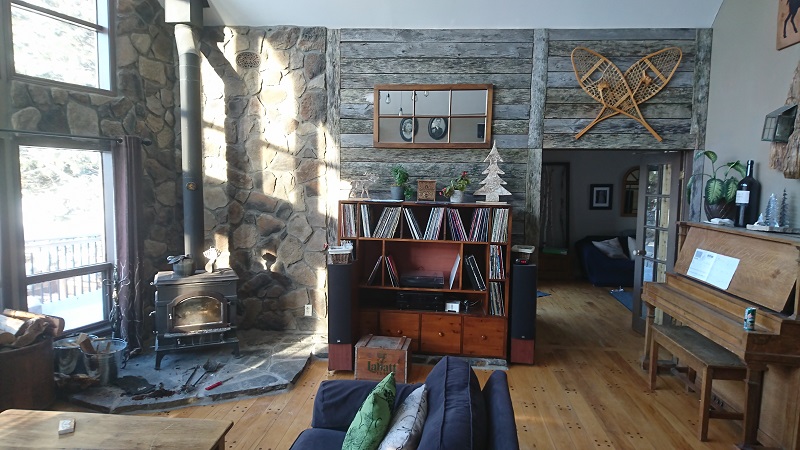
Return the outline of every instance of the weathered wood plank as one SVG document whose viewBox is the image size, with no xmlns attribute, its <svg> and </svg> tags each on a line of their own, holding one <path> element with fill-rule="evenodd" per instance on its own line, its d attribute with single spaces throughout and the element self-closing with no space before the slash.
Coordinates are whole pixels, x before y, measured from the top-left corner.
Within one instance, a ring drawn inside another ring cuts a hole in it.
<svg viewBox="0 0 800 450">
<path fill-rule="evenodd" d="M 604 41 L 583 40 L 579 41 L 556 41 L 550 42 L 549 49 L 549 56 L 554 56 L 569 57 L 574 48 L 579 47 L 586 47 L 608 58 L 613 60 L 614 57 L 627 56 L 641 57 L 668 47 L 679 47 L 684 55 L 694 55 L 695 51 L 695 44 L 694 39 L 690 40 L 669 40 L 647 41 L 612 40 Z"/>
<path fill-rule="evenodd" d="M 342 119 L 340 122 L 341 133 L 346 134 L 373 134 L 373 120 L 351 119 Z"/>
<path fill-rule="evenodd" d="M 622 116 L 616 116 L 603 121 L 595 125 L 588 133 L 650 133 L 638 122 L 630 118 Z M 577 133 L 590 123 L 594 119 L 545 119 L 543 126 L 544 133 Z M 686 133 L 690 133 L 691 121 L 688 119 L 653 119 L 647 121 L 654 130 L 660 135 L 669 134 Z"/>
<path fill-rule="evenodd" d="M 439 187 L 443 187 L 445 183 L 463 171 L 467 171 L 473 182 L 468 190 L 471 194 L 477 188 L 478 182 L 483 179 L 482 172 L 485 168 L 485 164 L 475 165 L 466 164 L 462 162 L 441 162 L 434 165 L 402 161 L 398 161 L 409 171 L 411 185 L 415 187 L 417 179 L 429 179 L 440 180 Z M 370 194 L 374 191 L 380 191 L 382 187 L 387 190 L 392 181 L 391 172 L 392 164 L 376 162 L 350 162 L 343 171 L 341 176 L 344 181 L 362 177 L 364 173 L 370 173 L 376 175 L 377 179 L 374 188 L 370 188 Z M 504 177 L 502 178 L 507 184 L 503 186 L 514 194 L 524 192 L 526 182 L 524 178 Z M 524 171 L 524 167 L 519 170 Z M 511 172 L 504 169 L 507 173 Z"/>
<path fill-rule="evenodd" d="M 529 74 L 468 74 L 448 73 L 446 74 L 342 74 L 342 88 L 372 88 L 378 84 L 492 84 L 509 88 L 530 88 Z"/>
<path fill-rule="evenodd" d="M 340 99 L 341 103 L 373 103 L 374 99 L 374 91 L 372 87 L 365 87 L 363 88 L 358 88 L 340 89 Z"/>
<path fill-rule="evenodd" d="M 341 167 L 341 144 L 340 140 L 341 132 L 341 100 L 338 94 L 339 89 L 327 89 L 327 118 L 328 130 L 325 148 L 325 164 L 329 168 L 325 173 L 325 189 L 328 193 L 329 197 L 325 203 L 326 238 L 328 242 L 336 242 L 338 230 L 338 206 L 334 200 L 334 187 L 340 185 L 340 171 L 329 169 Z M 340 43 L 340 34 L 338 30 L 328 30 L 326 38 L 326 66 L 325 81 L 327 86 L 340 86 L 341 71 L 339 63 L 340 59 L 339 47 Z"/>
<path fill-rule="evenodd" d="M 521 104 L 530 102 L 530 88 L 511 88 L 496 86 L 494 87 L 493 102 L 496 105 L 509 104 Z M 352 103 L 356 104 L 361 103 L 372 103 L 374 98 L 374 92 L 372 87 L 366 87 L 364 88 L 349 88 L 341 89 L 340 94 L 340 99 L 342 104 Z"/>
<path fill-rule="evenodd" d="M 560 88 L 577 87 L 579 86 L 574 72 L 570 71 L 571 72 L 549 72 L 547 75 L 547 84 L 548 88 Z M 672 88 L 690 88 L 693 86 L 694 78 L 694 74 L 690 72 L 676 72 L 667 85 Z M 626 69 L 620 69 L 623 71 Z"/>
<path fill-rule="evenodd" d="M 695 28 L 632 28 L 630 29 L 555 29 L 549 30 L 549 40 L 554 41 L 599 40 L 691 40 L 695 39 Z"/>
<path fill-rule="evenodd" d="M 697 137 L 693 148 L 696 152 L 705 148 L 708 105 L 712 42 L 712 30 L 698 30 L 697 37 L 697 59 L 695 75 L 695 87 L 693 101 L 692 133 Z M 689 200 L 689 206 L 684 212 L 686 219 L 696 221 L 701 220 L 701 206 L 702 200 L 701 189 L 694 189 Z M 692 173 L 702 172 L 702 168 L 705 157 L 700 160 L 693 160 Z"/>
<path fill-rule="evenodd" d="M 562 56 L 548 58 L 548 72 L 573 72 L 573 68 L 571 58 Z M 620 57 L 622 56 L 613 58 L 612 62 L 623 72 L 633 64 L 642 58 L 638 56 Z M 675 72 L 693 72 L 695 64 L 693 55 L 683 55 L 681 62 Z"/>
<path fill-rule="evenodd" d="M 546 106 L 544 114 L 546 118 L 550 119 L 561 118 L 589 118 L 594 119 L 598 114 L 602 107 L 599 103 L 588 104 L 564 103 L 551 103 Z M 692 117 L 692 108 L 690 104 L 662 104 L 652 103 L 648 101 L 640 106 L 641 112 L 646 119 L 688 119 Z"/>
<path fill-rule="evenodd" d="M 454 157 L 458 157 L 460 162 L 471 164 L 483 164 L 488 151 L 484 149 L 468 150 L 432 149 L 393 149 L 365 147 L 361 148 L 343 148 L 341 158 L 342 162 L 400 162 L 404 160 L 423 163 L 452 162 Z M 504 161 L 498 165 L 511 176 L 523 176 L 518 173 L 510 173 L 505 167 L 519 167 L 525 164 L 518 164 L 527 157 L 528 149 L 497 148 Z"/>
<path fill-rule="evenodd" d="M 450 58 L 463 58 L 467 57 L 482 58 L 504 57 L 509 58 L 532 58 L 532 43 L 512 42 L 493 43 L 489 42 L 469 43 L 438 42 L 368 43 L 356 43 L 342 42 L 341 47 L 341 54 L 343 58 Z"/>
<path fill-rule="evenodd" d="M 340 107 L 340 114 L 341 118 L 356 119 L 373 119 L 374 115 L 374 110 L 373 105 L 364 103 L 360 104 L 346 104 L 342 103 Z"/>
<path fill-rule="evenodd" d="M 587 94 L 582 89 L 578 88 L 573 89 L 567 88 L 549 88 L 547 92 L 546 102 L 549 104 L 554 103 L 593 103 L 598 104 Z M 651 99 L 647 100 L 646 104 L 664 103 L 680 103 L 691 104 L 693 96 L 693 88 L 678 88 L 666 87 L 657 95 Z"/>
<path fill-rule="evenodd" d="M 524 58 L 444 58 L 440 59 L 434 58 L 400 58 L 396 59 L 384 58 L 359 59 L 354 58 L 343 58 L 342 63 L 342 70 L 348 73 L 376 73 L 383 74 L 406 73 L 522 73 L 530 73 L 532 60 Z"/>
<path fill-rule="evenodd" d="M 341 29 L 342 42 L 479 42 L 531 42 L 533 38 L 533 30 L 527 29 L 450 29 L 446 30 L 424 29 L 375 29 L 352 28 L 348 29 Z"/>
<path fill-rule="evenodd" d="M 528 119 L 530 113 L 528 104 L 519 104 L 517 105 L 495 105 L 493 108 L 493 116 L 495 120 L 523 120 Z"/>
<path fill-rule="evenodd" d="M 528 144 L 530 151 L 527 158 L 527 166 L 525 194 L 526 203 L 524 209 L 520 215 L 524 220 L 524 227 L 523 234 L 525 243 L 539 246 L 540 236 L 541 173 L 543 140 L 543 123 L 546 100 L 546 87 L 549 46 L 549 30 L 536 30 L 534 37 L 534 66 L 531 75 L 531 92 L 529 121 Z"/>
<path fill-rule="evenodd" d="M 516 120 L 501 120 L 493 120 L 492 131 L 492 135 L 527 135 L 528 131 L 528 121 L 524 119 Z M 343 117 L 340 123 L 341 132 L 347 134 L 373 134 L 373 121 L 371 116 L 367 118 L 347 118 Z"/>
<path fill-rule="evenodd" d="M 695 137 L 689 134 L 679 135 L 662 135 L 663 141 L 659 142 L 649 134 L 626 134 L 622 135 L 602 134 L 593 134 L 589 133 L 576 140 L 573 134 L 545 134 L 543 144 L 545 149 L 609 149 L 632 150 L 682 150 L 694 148 Z"/>
<path fill-rule="evenodd" d="M 349 134 L 341 133 L 341 144 L 342 148 L 349 147 L 372 147 L 373 143 L 373 134 Z M 527 135 L 493 135 L 493 138 L 499 148 L 525 148 L 527 145 Z M 432 151 L 449 151 L 446 149 L 436 149 Z M 476 149 L 476 151 L 483 151 L 486 149 Z"/>
<path fill-rule="evenodd" d="M 529 126 L 529 122 L 526 120 L 494 120 L 493 122 L 492 131 L 493 135 L 515 134 L 526 135 L 528 134 Z"/>
</svg>

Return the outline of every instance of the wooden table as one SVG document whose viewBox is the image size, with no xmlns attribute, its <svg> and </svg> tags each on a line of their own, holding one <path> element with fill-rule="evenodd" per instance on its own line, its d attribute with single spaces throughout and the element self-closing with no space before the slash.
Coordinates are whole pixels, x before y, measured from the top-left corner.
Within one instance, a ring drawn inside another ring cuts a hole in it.
<svg viewBox="0 0 800 450">
<path fill-rule="evenodd" d="M 136 449 L 150 448 L 167 449 L 212 449 L 225 450 L 225 436 L 232 426 L 232 421 L 224 420 L 191 419 L 90 413 L 24 410 L 11 409 L 0 413 L 0 446 L 7 448 L 32 448 L 47 449 L 51 448 Z M 75 418 L 75 430 L 72 434 L 58 435 L 59 420 Z"/>
</svg>

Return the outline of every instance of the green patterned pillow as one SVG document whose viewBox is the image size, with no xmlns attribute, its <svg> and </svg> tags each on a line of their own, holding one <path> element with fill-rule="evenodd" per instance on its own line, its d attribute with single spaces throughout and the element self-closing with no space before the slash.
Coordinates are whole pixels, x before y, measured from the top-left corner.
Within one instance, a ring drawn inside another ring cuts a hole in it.
<svg viewBox="0 0 800 450">
<path fill-rule="evenodd" d="M 374 387 L 359 409 L 347 432 L 342 446 L 342 450 L 375 450 L 381 442 L 388 429 L 391 418 L 391 413 L 394 403 L 396 392 L 396 386 L 393 371 Z"/>
</svg>

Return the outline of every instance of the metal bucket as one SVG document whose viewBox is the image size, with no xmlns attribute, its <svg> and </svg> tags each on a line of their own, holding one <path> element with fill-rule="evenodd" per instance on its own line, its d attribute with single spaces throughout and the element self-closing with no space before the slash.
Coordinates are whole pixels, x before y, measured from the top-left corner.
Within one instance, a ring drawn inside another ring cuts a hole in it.
<svg viewBox="0 0 800 450">
<path fill-rule="evenodd" d="M 54 372 L 61 373 L 66 375 L 79 374 L 85 374 L 86 370 L 83 362 L 82 353 L 77 342 L 77 335 L 57 340 L 53 342 L 54 356 Z M 98 339 L 97 336 L 89 335 L 92 340 Z"/>
<path fill-rule="evenodd" d="M 83 361 L 88 375 L 99 380 L 99 386 L 105 386 L 117 379 L 119 369 L 124 368 L 124 351 L 127 345 L 125 340 L 114 338 L 101 338 L 92 340 L 92 344 L 98 353 L 92 354 L 83 353 Z"/>
</svg>

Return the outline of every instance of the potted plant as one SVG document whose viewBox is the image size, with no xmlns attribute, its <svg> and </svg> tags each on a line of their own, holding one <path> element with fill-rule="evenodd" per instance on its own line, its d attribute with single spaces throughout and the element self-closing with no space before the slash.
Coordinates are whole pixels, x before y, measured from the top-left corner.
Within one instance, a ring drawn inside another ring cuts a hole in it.
<svg viewBox="0 0 800 450">
<path fill-rule="evenodd" d="M 452 179 L 448 185 L 442 189 L 441 194 L 444 196 L 450 198 L 451 203 L 459 203 L 463 201 L 463 194 L 470 182 L 466 171 L 463 171 L 459 177 Z"/>
<path fill-rule="evenodd" d="M 392 199 L 397 200 L 402 200 L 406 197 L 406 192 L 409 188 L 408 183 L 409 175 L 406 169 L 401 164 L 396 164 L 391 169 L 391 175 L 393 179 L 393 183 L 390 189 Z"/>
<path fill-rule="evenodd" d="M 735 174 L 745 175 L 745 166 L 738 160 L 726 163 L 717 167 L 716 163 L 718 159 L 717 154 L 710 150 L 703 150 L 694 156 L 695 160 L 706 156 L 711 162 L 711 173 L 694 173 L 689 179 L 687 185 L 687 198 L 691 198 L 691 190 L 695 182 L 700 180 L 704 177 L 708 177 L 703 189 L 703 203 L 705 212 L 708 219 L 719 218 L 735 219 L 735 200 L 737 187 L 739 180 Z M 718 176 L 718 171 L 724 168 L 722 175 Z"/>
</svg>

